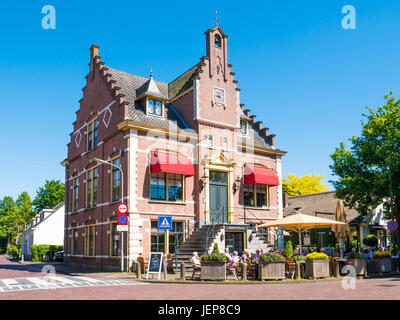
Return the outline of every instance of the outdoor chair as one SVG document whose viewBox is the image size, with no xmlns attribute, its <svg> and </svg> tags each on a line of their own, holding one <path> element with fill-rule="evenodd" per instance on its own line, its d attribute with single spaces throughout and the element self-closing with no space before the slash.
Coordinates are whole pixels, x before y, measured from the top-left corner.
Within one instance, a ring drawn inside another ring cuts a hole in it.
<svg viewBox="0 0 400 320">
<path fill-rule="evenodd" d="M 148 258 L 146 262 L 145 258 L 143 256 L 139 256 L 137 259 L 137 263 L 138 261 L 141 266 L 141 269 L 142 273 L 146 273 L 148 265 Z"/>
<path fill-rule="evenodd" d="M 333 257 L 329 257 L 329 268 L 331 276 L 336 276 L 336 266 L 335 259 Z"/>
<path fill-rule="evenodd" d="M 239 264 L 241 260 L 239 259 L 235 264 L 233 267 L 233 269 L 229 269 L 228 267 L 228 263 L 226 266 L 226 276 L 233 274 L 234 275 L 236 280 L 238 280 L 238 274 L 237 270 L 239 266 Z"/>
<path fill-rule="evenodd" d="M 290 275 L 292 280 L 293 279 L 296 273 L 296 264 L 292 258 L 288 257 L 287 260 L 287 264 L 288 268 L 287 270 L 287 274 L 288 278 Z"/>
<path fill-rule="evenodd" d="M 248 258 L 246 259 L 247 269 L 247 277 L 250 278 L 255 278 L 256 270 L 256 265 L 252 263 L 250 259 Z"/>
<path fill-rule="evenodd" d="M 201 274 L 201 266 L 199 266 L 195 265 L 191 257 L 190 260 L 190 261 L 192 265 L 193 269 L 193 271 L 191 279 L 193 280 L 196 272 L 200 272 L 200 276 Z"/>
</svg>

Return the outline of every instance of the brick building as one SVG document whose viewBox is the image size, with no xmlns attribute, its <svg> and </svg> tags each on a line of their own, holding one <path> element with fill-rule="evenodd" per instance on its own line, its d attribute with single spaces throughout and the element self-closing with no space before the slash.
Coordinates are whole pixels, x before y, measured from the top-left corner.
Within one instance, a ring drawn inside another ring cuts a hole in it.
<svg viewBox="0 0 400 320">
<path fill-rule="evenodd" d="M 251 227 L 261 222 L 282 217 L 281 158 L 286 152 L 275 148 L 275 134 L 270 134 L 240 101 L 240 92 L 227 56 L 227 35 L 218 27 L 206 31 L 206 55 L 196 64 L 169 83 L 155 80 L 152 74 L 148 78 L 125 72 L 106 66 L 99 55 L 99 46 L 93 45 L 90 49 L 90 70 L 88 74 L 68 147 L 68 158 L 62 162 L 66 169 L 66 213 L 65 248 L 67 263 L 109 268 L 119 268 L 120 240 L 116 231 L 117 206 L 122 197 L 129 209 L 129 229 L 124 246 L 126 265 L 130 267 L 139 255 L 148 256 L 150 251 L 174 253 L 185 248 L 191 250 L 197 246 L 198 251 L 205 252 L 216 241 L 232 250 L 255 249 L 255 245 L 273 245 L 276 238 L 275 231 L 256 233 Z M 157 230 L 157 218 L 163 215 L 173 216 L 173 229 L 166 234 Z M 94 158 L 105 160 L 122 168 L 123 177 L 117 168 L 96 162 Z M 207 240 L 204 245 L 190 241 L 195 233 Z"/>
</svg>

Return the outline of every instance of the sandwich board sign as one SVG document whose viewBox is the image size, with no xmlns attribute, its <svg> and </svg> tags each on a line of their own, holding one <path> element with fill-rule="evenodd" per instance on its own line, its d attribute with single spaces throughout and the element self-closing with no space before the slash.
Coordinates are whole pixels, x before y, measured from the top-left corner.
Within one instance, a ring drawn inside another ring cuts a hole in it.
<svg viewBox="0 0 400 320">
<path fill-rule="evenodd" d="M 158 219 L 158 229 L 161 230 L 172 230 L 172 216 L 159 216 Z"/>
<path fill-rule="evenodd" d="M 158 280 L 160 280 L 161 271 L 163 260 L 163 253 L 161 252 L 151 252 L 150 255 L 147 273 L 146 278 L 147 280 L 149 274 L 158 274 Z"/>
</svg>

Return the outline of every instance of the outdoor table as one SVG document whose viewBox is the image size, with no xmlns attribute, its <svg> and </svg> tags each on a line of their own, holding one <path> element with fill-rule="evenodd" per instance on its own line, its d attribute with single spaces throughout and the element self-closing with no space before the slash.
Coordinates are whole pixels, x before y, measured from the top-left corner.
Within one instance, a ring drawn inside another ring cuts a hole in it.
<svg viewBox="0 0 400 320">
<path fill-rule="evenodd" d="M 297 268 L 296 269 L 296 276 L 297 280 L 301 280 L 301 265 L 304 265 L 305 268 L 305 261 L 295 261 L 296 263 Z"/>
<path fill-rule="evenodd" d="M 341 273 L 341 265 L 345 265 L 347 261 L 345 258 L 335 258 L 335 273 L 336 277 L 340 277 Z"/>
</svg>

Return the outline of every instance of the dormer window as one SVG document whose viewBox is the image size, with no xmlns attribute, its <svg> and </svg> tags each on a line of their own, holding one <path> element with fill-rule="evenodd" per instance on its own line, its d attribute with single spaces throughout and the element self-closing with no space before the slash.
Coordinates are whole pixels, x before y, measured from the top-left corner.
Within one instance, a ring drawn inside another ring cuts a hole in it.
<svg viewBox="0 0 400 320">
<path fill-rule="evenodd" d="M 247 121 L 243 120 L 240 120 L 240 133 L 244 135 L 247 135 Z"/>
<path fill-rule="evenodd" d="M 220 48 L 221 46 L 221 37 L 219 35 L 215 35 L 215 47 L 216 47 Z"/>
<path fill-rule="evenodd" d="M 147 114 L 151 115 L 162 116 L 162 111 L 163 105 L 162 101 L 153 99 L 147 99 Z"/>
</svg>

